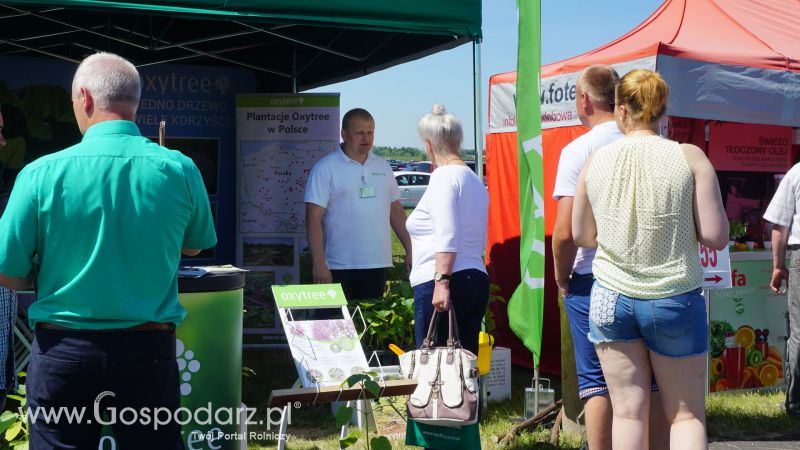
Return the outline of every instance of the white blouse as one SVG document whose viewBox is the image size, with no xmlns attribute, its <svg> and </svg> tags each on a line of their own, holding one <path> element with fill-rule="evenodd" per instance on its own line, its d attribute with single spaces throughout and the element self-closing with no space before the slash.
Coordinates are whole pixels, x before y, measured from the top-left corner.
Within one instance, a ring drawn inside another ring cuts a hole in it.
<svg viewBox="0 0 800 450">
<path fill-rule="evenodd" d="M 469 167 L 460 165 L 448 165 L 436 169 L 431 176 L 428 188 L 415 209 L 407 220 L 407 228 L 411 237 L 413 258 L 410 280 L 412 286 L 433 280 L 435 269 L 435 254 L 440 251 L 457 253 L 453 272 L 469 269 L 477 269 L 486 272 L 483 256 L 486 244 L 488 217 L 488 194 L 484 185 Z"/>
</svg>

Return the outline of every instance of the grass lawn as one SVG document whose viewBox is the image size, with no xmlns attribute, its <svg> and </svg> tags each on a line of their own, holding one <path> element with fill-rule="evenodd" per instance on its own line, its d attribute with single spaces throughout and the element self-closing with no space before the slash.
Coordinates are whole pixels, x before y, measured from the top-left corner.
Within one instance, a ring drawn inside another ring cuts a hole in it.
<svg viewBox="0 0 800 450">
<path fill-rule="evenodd" d="M 296 376 L 294 365 L 288 350 L 259 350 L 247 349 L 244 353 L 243 364 L 253 370 L 257 375 L 243 379 L 243 402 L 259 410 L 255 420 L 265 420 L 267 408 L 266 403 L 270 390 L 290 387 Z M 337 428 L 329 406 L 305 407 L 292 411 L 292 422 L 287 431 L 291 436 L 287 444 L 287 449 L 298 450 L 330 450 L 339 449 Z M 514 398 L 506 401 L 490 403 L 486 415 L 481 422 L 483 449 L 496 449 L 495 436 L 504 434 L 522 418 L 524 389 L 531 384 L 532 371 L 516 367 L 512 369 L 512 391 Z M 417 448 L 404 446 L 405 421 L 389 405 L 390 400 L 397 410 L 404 411 L 405 397 L 396 397 L 391 399 L 383 399 L 376 407 L 376 418 L 380 432 L 389 438 L 394 449 Z M 578 449 L 582 444 L 580 436 L 567 436 L 560 447 L 539 443 L 538 440 L 549 440 L 549 430 L 541 430 L 535 433 L 527 433 L 516 439 L 507 449 Z M 276 449 L 276 441 L 248 442 L 249 449 Z M 553 387 L 556 391 L 556 397 L 560 399 L 560 381 L 555 380 Z M 267 431 L 265 425 L 260 428 L 250 428 L 249 431 Z M 360 440 L 353 448 L 358 449 L 364 448 Z M 272 426 L 269 431 L 277 432 L 277 426 Z"/>
<path fill-rule="evenodd" d="M 800 419 L 783 415 L 779 409 L 784 393 L 767 393 L 713 394 L 707 397 L 706 406 L 709 437 L 711 441 L 730 440 L 800 440 Z M 254 370 L 256 374 L 243 380 L 243 400 L 247 405 L 258 409 L 257 419 L 265 419 L 267 409 L 266 404 L 270 390 L 290 387 L 297 375 L 288 350 L 249 350 L 244 351 L 244 365 Z M 337 427 L 328 405 L 294 409 L 288 431 L 291 436 L 287 444 L 287 450 L 333 450 L 339 448 Z M 522 418 L 523 409 L 524 388 L 530 385 L 532 372 L 515 366 L 512 370 L 512 399 L 489 404 L 487 413 L 481 420 L 482 442 L 484 450 L 498 448 L 495 437 L 506 433 Z M 549 429 L 540 429 L 535 432 L 522 434 L 506 448 L 512 450 L 579 449 L 582 444 L 581 436 L 562 434 L 559 446 L 549 445 Z M 394 449 L 418 448 L 404 446 L 405 421 L 389 406 L 389 400 L 383 399 L 375 409 L 380 433 L 389 438 Z M 276 449 L 276 441 L 248 442 L 249 449 Z M 275 424 L 269 430 L 265 426 L 251 427 L 249 431 L 278 432 Z M 396 408 L 402 411 L 405 398 L 396 397 L 391 400 Z M 553 380 L 557 398 L 561 397 L 560 380 Z M 352 449 L 364 449 L 363 441 L 359 441 Z"/>
<path fill-rule="evenodd" d="M 392 231 L 391 235 L 392 239 L 392 254 L 396 257 L 405 257 L 405 250 L 398 239 Z M 406 217 L 408 216 L 413 212 L 413 208 L 405 208 Z"/>
</svg>

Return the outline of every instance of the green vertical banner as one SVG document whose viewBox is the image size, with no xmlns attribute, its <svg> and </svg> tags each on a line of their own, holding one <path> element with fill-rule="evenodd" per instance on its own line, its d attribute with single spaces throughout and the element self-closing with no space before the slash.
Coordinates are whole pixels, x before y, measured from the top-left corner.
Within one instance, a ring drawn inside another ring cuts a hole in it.
<svg viewBox="0 0 800 450">
<path fill-rule="evenodd" d="M 520 185 L 520 217 L 521 225 L 520 256 L 521 282 L 510 299 L 508 308 L 509 326 L 533 354 L 534 367 L 538 367 L 541 353 L 542 322 L 544 294 L 545 240 L 544 231 L 543 168 L 539 87 L 541 62 L 541 0 L 518 0 L 519 19 L 518 28 L 518 54 L 516 96 L 516 113 L 518 132 L 518 166 Z"/>
</svg>

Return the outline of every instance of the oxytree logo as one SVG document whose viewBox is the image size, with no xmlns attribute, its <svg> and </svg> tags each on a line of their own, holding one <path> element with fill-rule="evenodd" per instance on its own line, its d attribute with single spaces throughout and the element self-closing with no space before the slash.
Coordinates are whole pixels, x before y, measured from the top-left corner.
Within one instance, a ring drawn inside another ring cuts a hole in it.
<svg viewBox="0 0 800 450">
<path fill-rule="evenodd" d="M 192 390 L 190 382 L 193 374 L 198 372 L 201 366 L 199 361 L 195 359 L 195 355 L 193 351 L 189 349 L 186 349 L 184 344 L 181 339 L 176 339 L 176 354 L 179 371 L 179 375 L 181 380 L 180 389 L 182 395 L 186 396 L 190 394 Z"/>
<path fill-rule="evenodd" d="M 225 76 L 218 76 L 214 81 L 214 85 L 221 95 L 225 95 L 229 89 L 231 85 L 230 80 Z"/>
</svg>

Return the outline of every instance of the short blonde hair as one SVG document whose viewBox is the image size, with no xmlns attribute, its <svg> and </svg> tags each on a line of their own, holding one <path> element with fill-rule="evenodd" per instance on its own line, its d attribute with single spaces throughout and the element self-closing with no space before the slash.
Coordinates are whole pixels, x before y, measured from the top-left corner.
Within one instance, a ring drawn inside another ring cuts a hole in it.
<svg viewBox="0 0 800 450">
<path fill-rule="evenodd" d="M 629 110 L 631 119 L 636 122 L 651 123 L 660 119 L 666 111 L 669 92 L 667 84 L 657 72 L 644 69 L 635 69 L 621 78 L 616 90 L 616 105 L 626 105 Z"/>
</svg>

